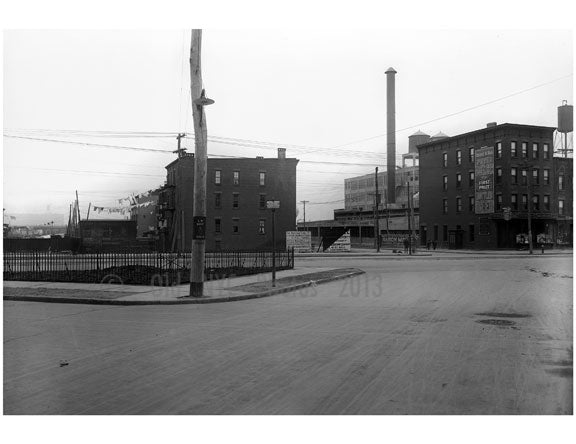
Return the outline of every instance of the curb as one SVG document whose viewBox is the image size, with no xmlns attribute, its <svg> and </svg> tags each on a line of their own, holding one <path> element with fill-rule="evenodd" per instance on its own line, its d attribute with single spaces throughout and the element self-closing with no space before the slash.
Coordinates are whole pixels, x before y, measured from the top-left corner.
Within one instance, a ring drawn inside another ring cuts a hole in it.
<svg viewBox="0 0 576 444">
<path fill-rule="evenodd" d="M 39 302 L 69 303 L 76 304 L 107 305 L 133 306 L 136 305 L 164 305 L 197 304 L 220 303 L 238 301 L 261 298 L 289 292 L 316 285 L 339 280 L 363 274 L 366 272 L 357 268 L 355 271 L 331 277 L 314 280 L 286 287 L 278 288 L 258 293 L 245 294 L 219 298 L 193 299 L 186 297 L 181 297 L 175 300 L 160 300 L 156 301 L 126 300 L 78 298 L 41 296 L 3 296 L 4 300 L 12 301 Z"/>
<path fill-rule="evenodd" d="M 380 255 L 375 253 L 361 254 L 350 254 L 344 255 L 328 254 L 320 255 L 305 254 L 295 255 L 295 258 L 348 258 L 352 259 L 359 258 L 365 258 L 387 260 L 402 260 L 431 259 L 450 259 L 466 257 L 470 257 L 470 259 L 501 258 L 543 257 L 570 257 L 574 254 L 570 252 L 562 253 L 554 253 L 542 254 L 535 251 L 533 255 L 527 253 L 523 254 L 519 253 L 493 253 L 487 252 L 483 253 L 465 252 L 461 252 L 455 250 L 448 252 L 440 252 L 425 254 L 403 255 L 390 255 L 392 254 Z"/>
</svg>

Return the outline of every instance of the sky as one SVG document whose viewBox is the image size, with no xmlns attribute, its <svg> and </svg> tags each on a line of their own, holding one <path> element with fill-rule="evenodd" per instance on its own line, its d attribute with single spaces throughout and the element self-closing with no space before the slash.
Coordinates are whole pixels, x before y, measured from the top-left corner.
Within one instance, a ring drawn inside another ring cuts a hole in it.
<svg viewBox="0 0 576 444">
<path fill-rule="evenodd" d="M 202 75 L 207 95 L 216 102 L 206 109 L 210 156 L 275 157 L 277 147 L 287 147 L 287 156 L 300 159 L 297 174 L 297 201 L 307 200 L 306 220 L 331 219 L 333 210 L 344 206 L 344 179 L 373 172 L 375 166 L 386 167 L 386 70 L 392 66 L 396 71 L 397 164 L 407 149 L 409 135 L 419 130 L 431 135 L 441 131 L 451 136 L 484 127 L 488 122 L 557 126 L 557 108 L 564 100 L 573 101 L 573 38 L 571 30 L 490 30 L 282 29 L 238 30 L 204 29 L 202 45 Z M 3 37 L 3 205 L 7 214 L 51 213 L 46 222 L 60 214 L 64 223 L 77 189 L 83 217 L 89 206 L 118 206 L 118 199 L 156 188 L 165 182 L 165 166 L 175 158 L 177 132 L 193 133 L 189 91 L 190 83 L 189 64 L 190 30 L 5 30 Z M 194 148 L 192 137 L 182 144 L 192 152 Z"/>
<path fill-rule="evenodd" d="M 173 153 L 99 147 L 11 138 L 7 135 L 172 151 L 176 146 L 175 133 L 192 129 L 188 83 L 189 28 L 203 28 L 203 75 L 206 92 L 217 102 L 206 109 L 209 136 L 228 143 L 209 142 L 210 155 L 275 156 L 276 145 L 288 147 L 288 155 L 302 160 L 298 168 L 298 200 L 307 200 L 306 219 L 332 218 L 332 209 L 343 206 L 343 179 L 385 167 L 386 113 L 385 71 L 392 66 L 397 70 L 397 155 L 407 151 L 407 137 L 416 130 L 453 135 L 482 127 L 489 121 L 556 125 L 556 109 L 565 98 L 573 104 L 573 63 L 574 8 L 569 0 L 464 2 L 456 0 L 385 2 L 378 0 L 242 0 L 201 0 L 100 0 L 96 2 L 71 0 L 2 2 L 3 140 L 3 205 L 7 214 L 52 213 L 65 219 L 77 189 L 83 216 L 89 204 L 107 206 L 132 193 L 137 194 L 164 183 L 165 167 L 173 158 Z M 327 441 L 333 442 L 370 441 L 382 435 L 399 442 L 458 442 L 485 443 L 486 433 L 469 434 L 468 430 L 487 430 L 501 438 L 535 442 L 564 440 L 573 426 L 539 417 L 515 418 L 512 428 L 507 418 L 431 417 L 370 417 L 313 419 L 315 426 L 306 418 L 234 418 L 182 418 L 182 422 L 128 418 L 100 427 L 65 417 L 67 434 L 62 435 L 62 424 L 52 418 L 36 418 L 33 425 L 2 420 L 4 435 L 53 442 L 77 435 L 89 444 L 122 437 L 148 442 L 182 440 L 182 436 L 207 437 L 212 441 L 261 442 Z M 264 142 L 259 149 L 250 148 L 255 142 L 230 144 L 232 138 Z M 536 87 L 529 91 L 497 100 Z"/>
</svg>

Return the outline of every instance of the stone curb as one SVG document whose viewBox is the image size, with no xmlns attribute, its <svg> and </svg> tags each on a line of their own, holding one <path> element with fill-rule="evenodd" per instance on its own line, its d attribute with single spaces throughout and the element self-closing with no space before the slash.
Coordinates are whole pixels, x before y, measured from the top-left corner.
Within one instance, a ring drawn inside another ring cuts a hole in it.
<svg viewBox="0 0 576 444">
<path fill-rule="evenodd" d="M 40 296 L 3 296 L 4 300 L 14 301 L 35 302 L 46 302 L 101 305 L 119 305 L 123 306 L 136 305 L 167 305 L 190 304 L 201 304 L 230 302 L 261 298 L 289 292 L 315 285 L 343 279 L 354 276 L 364 274 L 363 270 L 357 269 L 354 271 L 339 275 L 310 281 L 286 287 L 278 288 L 258 293 L 215 298 L 197 299 L 182 297 L 172 300 L 152 300 L 148 301 L 142 300 L 126 300 L 79 298 Z"/>
<path fill-rule="evenodd" d="M 518 253 L 494 253 L 486 252 L 482 253 L 468 252 L 461 252 L 456 250 L 452 251 L 441 251 L 436 253 L 407 255 L 406 254 L 398 255 L 372 253 L 332 254 L 328 253 L 310 254 L 305 253 L 301 254 L 295 254 L 295 258 L 352 258 L 370 258 L 386 260 L 411 260 L 423 258 L 434 259 L 451 259 L 459 257 L 470 256 L 473 258 L 510 258 L 533 257 L 567 257 L 572 256 L 572 252 L 552 253 L 546 253 L 542 254 L 535 250 L 533 255 Z"/>
</svg>

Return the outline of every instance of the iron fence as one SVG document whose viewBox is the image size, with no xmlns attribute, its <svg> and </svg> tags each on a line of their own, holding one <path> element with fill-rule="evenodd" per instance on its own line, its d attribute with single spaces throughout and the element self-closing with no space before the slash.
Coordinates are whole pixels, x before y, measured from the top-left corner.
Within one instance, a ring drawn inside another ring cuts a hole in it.
<svg viewBox="0 0 576 444">
<path fill-rule="evenodd" d="M 125 284 L 170 286 L 189 282 L 191 263 L 191 253 L 140 253 L 128 252 L 76 254 L 54 253 L 43 251 L 33 252 L 5 252 L 3 259 L 3 280 L 99 283 L 120 283 Z M 206 280 L 220 279 L 225 277 L 268 272 L 272 270 L 272 251 L 220 251 L 218 252 L 207 252 L 205 256 L 205 274 Z M 276 270 L 292 269 L 294 265 L 294 250 L 276 251 Z"/>
</svg>

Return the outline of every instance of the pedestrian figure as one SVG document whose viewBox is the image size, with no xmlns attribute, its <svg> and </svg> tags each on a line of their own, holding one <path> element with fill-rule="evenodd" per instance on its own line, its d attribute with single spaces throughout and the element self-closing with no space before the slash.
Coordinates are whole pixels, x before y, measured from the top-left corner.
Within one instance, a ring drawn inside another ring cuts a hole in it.
<svg viewBox="0 0 576 444">
<path fill-rule="evenodd" d="M 431 241 L 428 241 L 426 245 L 427 250 L 430 250 L 430 247 Z"/>
<path fill-rule="evenodd" d="M 436 250 L 437 245 L 437 241 L 435 239 L 433 242 L 433 250 Z"/>
<path fill-rule="evenodd" d="M 409 246 L 409 242 L 408 238 L 405 238 L 403 242 L 404 246 L 405 253 L 408 253 Z"/>
</svg>

